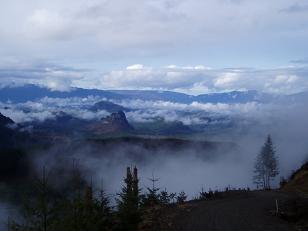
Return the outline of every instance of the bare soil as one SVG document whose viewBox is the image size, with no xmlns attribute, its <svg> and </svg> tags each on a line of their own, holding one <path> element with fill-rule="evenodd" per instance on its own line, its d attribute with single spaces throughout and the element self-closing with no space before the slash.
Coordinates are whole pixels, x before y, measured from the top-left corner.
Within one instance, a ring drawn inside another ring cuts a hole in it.
<svg viewBox="0 0 308 231">
<path fill-rule="evenodd" d="M 306 213 L 308 208 L 308 198 L 290 193 L 278 191 L 247 191 L 234 194 L 217 199 L 198 201 L 192 201 L 179 205 L 175 205 L 165 208 L 154 208 L 149 214 L 150 218 L 140 226 L 142 230 L 155 230 L 204 231 L 276 231 L 308 230 L 307 221 L 308 223 L 308 217 Z M 276 214 L 276 200 L 278 201 L 279 209 L 279 214 Z"/>
</svg>

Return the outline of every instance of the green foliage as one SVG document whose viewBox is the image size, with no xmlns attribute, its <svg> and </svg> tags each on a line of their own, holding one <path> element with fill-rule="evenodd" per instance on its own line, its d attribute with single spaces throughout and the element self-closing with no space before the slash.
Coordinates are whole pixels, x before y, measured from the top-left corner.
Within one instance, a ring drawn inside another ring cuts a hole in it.
<svg viewBox="0 0 308 231">
<path fill-rule="evenodd" d="M 159 179 L 154 177 L 154 173 L 153 172 L 152 178 L 148 179 L 152 182 L 152 188 L 147 187 L 147 193 L 143 195 L 142 196 L 142 207 L 145 208 L 150 207 L 161 204 L 159 192 L 160 189 L 155 186 L 155 184 Z"/>
<path fill-rule="evenodd" d="M 109 200 L 105 194 L 102 190 L 97 198 L 93 198 L 92 191 L 92 187 L 87 186 L 85 190 L 84 198 L 71 201 L 66 201 L 62 206 L 62 217 L 59 223 L 55 224 L 56 230 L 73 230 L 87 231 L 112 230 L 113 224 L 113 219 L 110 206 L 109 208 Z"/>
<path fill-rule="evenodd" d="M 97 231 L 112 230 L 114 226 L 114 220 L 111 209 L 109 205 L 109 200 L 104 191 L 100 191 L 98 196 L 95 197 L 91 186 L 80 187 L 76 188 L 72 181 L 66 182 L 72 185 L 73 192 L 69 194 L 59 194 L 55 193 L 47 177 L 44 168 L 42 178 L 34 182 L 31 193 L 25 199 L 21 211 L 22 218 L 19 222 L 13 221 L 9 223 L 10 230 L 21 231 L 56 231 L 60 230 L 71 231 Z"/>
<path fill-rule="evenodd" d="M 199 191 L 199 198 L 197 199 L 202 200 L 204 200 L 208 198 L 208 193 L 205 191 L 204 190 L 203 186 L 200 193 Z"/>
<path fill-rule="evenodd" d="M 142 207 L 144 208 L 153 206 L 161 204 L 160 203 L 160 198 L 158 193 L 159 189 L 155 188 L 154 189 L 148 188 L 147 189 L 148 193 L 144 194 L 142 197 Z"/>
<path fill-rule="evenodd" d="M 182 204 L 187 198 L 185 192 L 177 193 L 168 193 L 166 189 L 161 191 L 155 186 L 155 182 L 159 179 L 152 178 L 152 188 L 147 188 L 147 192 L 141 196 L 140 194 L 138 174 L 136 166 L 133 170 L 128 168 L 122 189 L 117 198 L 117 210 L 113 210 L 109 204 L 109 200 L 103 189 L 96 193 L 94 191 L 92 185 L 86 184 L 82 176 L 80 169 L 73 164 L 73 171 L 69 173 L 72 174 L 61 179 L 61 185 L 65 184 L 64 190 L 58 190 L 58 182 L 55 182 L 55 175 L 47 174 L 44 167 L 41 179 L 36 179 L 30 187 L 33 190 L 25 197 L 24 206 L 19 210 L 22 217 L 18 222 L 14 221 L 10 221 L 9 230 L 20 231 L 56 231 L 60 230 L 71 231 L 103 231 L 107 230 L 130 231 L 138 230 L 138 226 L 142 219 L 147 219 L 147 209 L 157 205 L 165 206 L 176 201 Z"/>
<path fill-rule="evenodd" d="M 24 200 L 24 203 L 21 211 L 25 222 L 24 224 L 18 224 L 15 222 L 12 223 L 12 227 L 15 230 L 39 230 L 46 231 L 53 221 L 56 215 L 54 209 L 55 205 L 53 201 L 50 200 L 51 193 L 51 189 L 48 183 L 45 168 L 43 168 L 42 178 L 35 181 L 32 186 L 32 196 L 28 195 Z"/>
<path fill-rule="evenodd" d="M 120 222 L 120 229 L 129 231 L 132 230 L 137 230 L 138 224 L 139 223 L 141 218 L 140 209 L 140 191 L 138 186 L 139 178 L 138 180 L 137 168 L 135 167 L 132 173 L 130 168 L 128 166 L 127 171 L 126 177 L 124 180 L 125 184 L 122 188 L 121 194 L 120 192 L 119 194 L 119 198 L 117 199 L 118 209 L 118 215 Z"/>
<path fill-rule="evenodd" d="M 184 191 L 182 191 L 178 194 L 177 199 L 177 203 L 184 203 L 186 201 L 187 197 L 187 196 Z"/>
<path fill-rule="evenodd" d="M 160 202 L 162 205 L 166 205 L 170 204 L 173 198 L 172 196 L 173 196 L 172 192 L 171 194 L 168 193 L 166 189 L 162 191 L 161 190 L 159 197 Z"/>
</svg>

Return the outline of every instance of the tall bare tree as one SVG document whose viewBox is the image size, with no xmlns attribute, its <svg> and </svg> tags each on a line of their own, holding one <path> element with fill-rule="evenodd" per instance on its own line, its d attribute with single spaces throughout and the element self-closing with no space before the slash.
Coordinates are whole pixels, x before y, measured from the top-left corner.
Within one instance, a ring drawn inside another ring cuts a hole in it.
<svg viewBox="0 0 308 231">
<path fill-rule="evenodd" d="M 270 189 L 271 187 L 271 181 L 279 174 L 278 165 L 278 160 L 276 156 L 276 152 L 270 135 L 269 134 L 260 152 L 257 156 L 255 164 L 254 177 L 254 182 L 258 187 L 260 186 L 265 189 Z"/>
</svg>

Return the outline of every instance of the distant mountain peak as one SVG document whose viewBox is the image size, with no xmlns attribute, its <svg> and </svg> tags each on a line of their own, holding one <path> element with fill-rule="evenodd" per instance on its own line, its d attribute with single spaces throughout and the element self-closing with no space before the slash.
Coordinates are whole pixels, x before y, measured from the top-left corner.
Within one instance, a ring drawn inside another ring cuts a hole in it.
<svg viewBox="0 0 308 231">
<path fill-rule="evenodd" d="M 109 101 L 103 100 L 94 104 L 90 109 L 91 110 L 96 112 L 102 110 L 104 110 L 108 112 L 113 113 L 121 111 L 126 111 L 130 110 L 120 105 L 111 102 Z"/>
<path fill-rule="evenodd" d="M 125 113 L 123 111 L 119 111 L 115 113 L 113 113 L 109 116 L 106 116 L 108 117 L 102 119 L 103 122 L 112 126 L 117 126 L 118 128 L 122 128 L 126 130 L 131 130 L 132 128 L 132 127 L 128 122 Z"/>
<path fill-rule="evenodd" d="M 127 132 L 133 131 L 134 129 L 129 123 L 127 120 L 125 113 L 122 111 L 118 111 L 106 117 L 101 119 L 101 121 L 92 125 L 91 124 L 90 130 L 91 130 L 96 134 L 116 133 Z"/>
</svg>

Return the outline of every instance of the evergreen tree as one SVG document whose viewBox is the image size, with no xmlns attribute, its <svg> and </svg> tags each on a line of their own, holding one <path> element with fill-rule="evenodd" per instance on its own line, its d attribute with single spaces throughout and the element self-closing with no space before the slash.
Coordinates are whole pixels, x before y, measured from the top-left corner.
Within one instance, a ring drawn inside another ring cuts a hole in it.
<svg viewBox="0 0 308 231">
<path fill-rule="evenodd" d="M 84 231 L 98 231 L 111 230 L 112 228 L 111 214 L 110 212 L 111 210 L 109 206 L 109 201 L 105 194 L 103 190 L 102 189 L 98 198 L 94 198 L 92 186 L 87 186 L 85 189 L 84 197 L 82 207 L 82 213 L 81 230 Z"/>
<path fill-rule="evenodd" d="M 51 191 L 47 181 L 46 170 L 44 166 L 43 168 L 42 177 L 36 181 L 33 185 L 31 192 L 25 199 L 24 204 L 21 211 L 23 218 L 24 222 L 21 224 L 15 223 L 17 222 L 12 222 L 11 227 L 12 230 L 31 230 L 44 231 L 51 230 L 52 223 L 55 218 L 54 204 L 51 200 Z"/>
<path fill-rule="evenodd" d="M 148 187 L 147 190 L 148 192 L 143 196 L 142 201 L 142 206 L 145 207 L 149 207 L 160 204 L 159 190 L 160 189 L 155 186 L 155 181 L 156 183 L 159 179 L 154 177 L 154 174 L 152 174 L 152 178 L 149 178 L 149 179 L 152 183 L 152 188 Z"/>
<path fill-rule="evenodd" d="M 204 200 L 207 199 L 207 194 L 204 190 L 203 186 L 200 193 L 199 191 L 199 198 L 200 200 Z"/>
<path fill-rule="evenodd" d="M 182 191 L 178 194 L 177 199 L 177 203 L 184 203 L 186 201 L 187 197 L 187 196 L 184 191 Z"/>
<path fill-rule="evenodd" d="M 22 231 L 56 231 L 60 230 L 71 231 L 95 231 L 114 230 L 114 218 L 109 204 L 109 200 L 102 189 L 97 197 L 95 196 L 92 185 L 82 185 L 76 182 L 81 182 L 81 175 L 77 173 L 78 177 L 73 173 L 74 181 L 67 179 L 68 187 L 72 187 L 73 193 L 61 193 L 61 191 L 56 192 L 51 180 L 46 180 L 48 179 L 45 173 L 45 167 L 43 173 L 43 177 L 36 182 L 32 188 L 31 192 L 27 198 L 25 205 L 21 210 L 22 218 L 20 223 L 12 221 L 9 222 L 9 230 Z"/>
<path fill-rule="evenodd" d="M 270 189 L 270 184 L 271 180 L 279 174 L 278 167 L 278 162 L 272 140 L 270 135 L 269 135 L 266 140 L 261 150 L 256 159 L 254 174 L 255 172 L 254 178 L 254 182 L 257 186 L 258 187 L 260 186 L 265 189 Z"/>
<path fill-rule="evenodd" d="M 135 167 L 132 174 L 130 166 L 127 169 L 126 177 L 124 180 L 125 184 L 122 188 L 122 192 L 120 193 L 119 194 L 119 199 L 117 200 L 118 204 L 118 213 L 120 221 L 121 230 L 125 230 L 129 231 L 133 230 L 137 230 L 137 227 L 140 220 L 140 213 L 139 209 L 140 199 L 140 191 L 138 185 L 138 181 L 139 183 L 137 168 Z"/>
<path fill-rule="evenodd" d="M 169 194 L 170 200 L 172 203 L 175 203 L 175 201 L 177 194 L 175 193 L 171 193 Z"/>
<path fill-rule="evenodd" d="M 110 204 L 109 198 L 107 196 L 104 190 L 105 189 L 101 189 L 99 195 L 99 196 L 97 200 L 97 202 L 99 206 L 101 213 L 105 214 L 106 216 L 110 216 L 111 212 L 111 208 L 109 204 Z"/>
<path fill-rule="evenodd" d="M 171 197 L 171 193 L 170 195 L 166 189 L 162 191 L 161 190 L 159 197 L 160 202 L 163 206 L 164 205 L 170 204 L 172 198 Z"/>
</svg>

